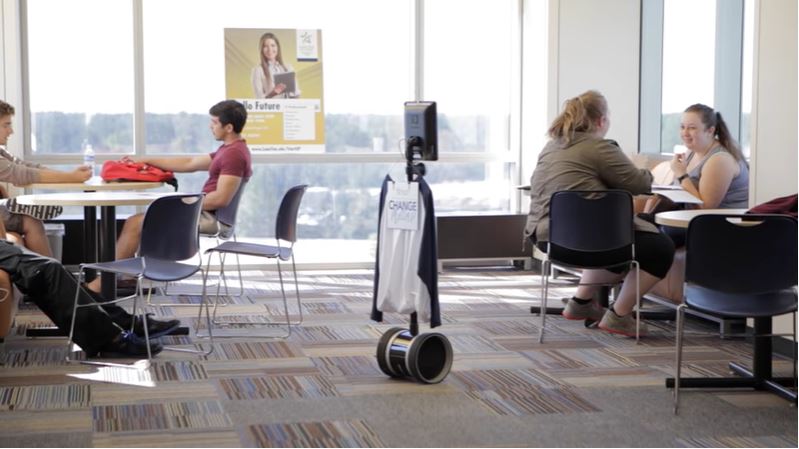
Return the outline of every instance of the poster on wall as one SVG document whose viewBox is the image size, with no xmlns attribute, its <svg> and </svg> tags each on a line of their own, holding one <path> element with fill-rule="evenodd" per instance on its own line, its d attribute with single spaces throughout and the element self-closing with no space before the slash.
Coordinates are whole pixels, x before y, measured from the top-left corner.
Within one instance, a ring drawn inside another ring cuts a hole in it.
<svg viewBox="0 0 799 449">
<path fill-rule="evenodd" d="M 242 134 L 252 152 L 324 152 L 324 121 L 321 30 L 295 29 L 242 29 L 226 28 L 224 32 L 225 45 L 226 97 L 242 102 L 248 110 L 248 120 Z"/>
</svg>

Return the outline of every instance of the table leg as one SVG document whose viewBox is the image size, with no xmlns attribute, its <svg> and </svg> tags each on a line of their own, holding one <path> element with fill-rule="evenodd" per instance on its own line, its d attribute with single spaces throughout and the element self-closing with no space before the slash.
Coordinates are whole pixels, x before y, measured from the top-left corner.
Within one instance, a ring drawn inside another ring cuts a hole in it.
<svg viewBox="0 0 799 449">
<path fill-rule="evenodd" d="M 115 206 L 102 206 L 101 211 L 101 219 L 99 232 L 100 238 L 100 242 L 99 261 L 104 262 L 114 261 L 116 256 L 115 252 L 116 240 L 116 221 Z M 102 273 L 101 288 L 101 293 L 105 299 L 116 299 L 116 276 L 112 273 Z"/>
<path fill-rule="evenodd" d="M 750 370 L 734 362 L 729 364 L 730 369 L 740 377 L 720 378 L 680 378 L 680 388 L 752 388 L 756 390 L 767 390 L 785 399 L 795 402 L 797 401 L 797 393 L 785 387 L 793 386 L 794 378 L 774 378 L 772 370 L 772 336 L 754 338 L 753 349 L 752 369 Z M 755 335 L 769 335 L 772 331 L 772 317 L 760 317 L 754 319 Z M 666 378 L 666 388 L 674 388 L 674 378 Z"/>
</svg>

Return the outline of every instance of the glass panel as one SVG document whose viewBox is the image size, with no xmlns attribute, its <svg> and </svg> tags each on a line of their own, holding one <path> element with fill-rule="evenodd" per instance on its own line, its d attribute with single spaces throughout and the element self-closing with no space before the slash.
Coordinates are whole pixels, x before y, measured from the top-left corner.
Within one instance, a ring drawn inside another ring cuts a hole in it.
<svg viewBox="0 0 799 449">
<path fill-rule="evenodd" d="M 326 152 L 355 152 L 394 151 L 402 130 L 401 114 L 403 102 L 411 98 L 411 2 L 407 0 L 374 1 L 368 0 L 296 0 L 287 9 L 285 2 L 277 0 L 230 0 L 222 6 L 215 0 L 179 0 L 165 1 L 144 0 L 144 47 L 146 128 L 147 152 L 201 153 L 211 151 L 217 146 L 207 128 L 209 107 L 222 99 L 225 93 L 224 28 L 319 28 L 322 33 Z M 191 10 L 191 20 L 178 20 L 187 10 Z M 279 20 L 271 19 L 275 11 L 281 11 Z"/>
<path fill-rule="evenodd" d="M 29 81 L 32 139 L 30 153 L 80 153 L 84 142 L 90 143 L 96 153 L 129 153 L 133 151 L 132 113 L 133 105 L 132 8 L 129 0 L 76 0 L 67 2 L 56 0 L 29 0 L 27 4 L 28 18 L 27 28 L 28 34 Z"/>
<path fill-rule="evenodd" d="M 753 33 L 754 25 L 754 0 L 745 0 L 744 5 L 744 28 L 743 43 L 742 76 L 741 113 L 740 144 L 742 151 L 745 157 L 749 159 L 751 151 L 751 121 L 752 97 L 753 51 L 754 37 Z"/>
<path fill-rule="evenodd" d="M 692 104 L 701 103 L 713 107 L 714 103 L 715 38 L 716 16 L 716 0 L 665 0 L 664 5 L 663 44 L 663 55 L 661 151 L 669 153 L 674 151 L 674 147 L 682 144 L 679 135 L 679 125 L 682 111 Z"/>
<path fill-rule="evenodd" d="M 275 215 L 285 190 L 295 185 L 306 184 L 310 186 L 303 199 L 298 218 L 298 234 L 304 250 L 298 253 L 298 262 L 340 262 L 343 258 L 350 262 L 373 262 L 376 242 L 379 198 L 380 188 L 385 175 L 390 172 L 397 177 L 403 177 L 404 164 L 270 164 L 255 166 L 253 175 L 242 198 L 237 219 L 237 235 L 242 238 L 255 239 L 274 237 Z M 509 174 L 513 171 L 514 165 L 502 163 L 485 164 L 481 163 L 455 164 L 429 163 L 427 179 L 433 192 L 437 213 L 460 211 L 483 212 L 506 212 L 510 211 L 511 191 Z M 181 192 L 199 191 L 207 175 L 203 173 L 178 174 Z M 331 252 L 330 247 L 346 247 L 346 254 Z"/>
<path fill-rule="evenodd" d="M 514 21 L 518 20 L 517 1 L 503 0 L 492 2 L 488 6 L 485 1 L 468 0 L 436 0 L 425 2 L 424 57 L 424 99 L 436 101 L 439 115 L 439 144 L 441 153 L 458 151 L 479 152 L 496 152 L 507 151 L 509 147 L 509 122 L 513 73 L 512 58 Z"/>
</svg>

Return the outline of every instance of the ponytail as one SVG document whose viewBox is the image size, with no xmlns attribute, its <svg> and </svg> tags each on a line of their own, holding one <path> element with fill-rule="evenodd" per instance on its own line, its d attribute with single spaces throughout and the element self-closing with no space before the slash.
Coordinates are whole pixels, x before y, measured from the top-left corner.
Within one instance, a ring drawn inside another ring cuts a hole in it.
<svg viewBox="0 0 799 449">
<path fill-rule="evenodd" d="M 561 113 L 552 123 L 548 131 L 548 135 L 553 139 L 563 140 L 567 144 L 573 139 L 576 132 L 584 132 L 591 133 L 597 129 L 597 124 L 601 118 L 607 116 L 607 103 L 603 95 L 594 90 L 590 90 L 580 95 L 570 99 L 565 102 Z"/>
</svg>

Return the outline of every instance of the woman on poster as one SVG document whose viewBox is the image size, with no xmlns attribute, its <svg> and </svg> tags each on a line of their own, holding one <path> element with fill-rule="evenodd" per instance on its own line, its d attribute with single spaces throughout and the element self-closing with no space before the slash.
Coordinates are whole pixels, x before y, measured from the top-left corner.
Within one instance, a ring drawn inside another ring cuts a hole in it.
<svg viewBox="0 0 799 449">
<path fill-rule="evenodd" d="M 262 35 L 259 41 L 260 64 L 252 69 L 251 76 L 251 81 L 255 98 L 260 99 L 285 98 L 299 98 L 300 92 L 296 78 L 296 74 L 291 66 L 283 62 L 280 43 L 275 34 L 268 32 Z"/>
</svg>

